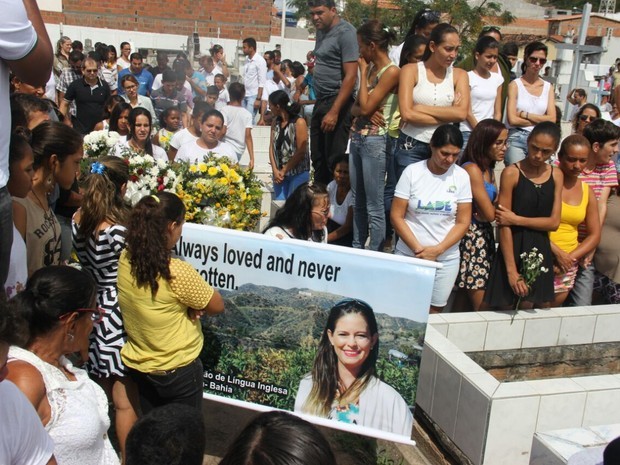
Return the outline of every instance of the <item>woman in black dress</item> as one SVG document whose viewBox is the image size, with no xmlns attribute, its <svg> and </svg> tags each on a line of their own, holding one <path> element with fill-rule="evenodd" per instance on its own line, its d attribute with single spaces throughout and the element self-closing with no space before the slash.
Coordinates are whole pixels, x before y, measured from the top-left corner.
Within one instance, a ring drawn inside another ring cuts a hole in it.
<svg viewBox="0 0 620 465">
<path fill-rule="evenodd" d="M 493 264 L 484 300 L 491 308 L 504 309 L 514 308 L 516 299 L 521 299 L 520 308 L 548 308 L 554 297 L 553 272 L 552 274 L 553 259 L 548 232 L 556 230 L 560 222 L 561 204 L 561 193 L 563 182 L 563 173 L 546 162 L 558 149 L 560 138 L 560 130 L 554 123 L 544 122 L 535 126 L 527 140 L 528 150 L 526 158 L 506 168 L 502 173 L 496 218 L 499 228 L 499 251 Z M 522 276 L 523 268 L 521 253 L 529 254 L 534 249 L 544 257 L 541 266 L 548 271 L 540 273 L 536 280 L 528 286 Z"/>
</svg>

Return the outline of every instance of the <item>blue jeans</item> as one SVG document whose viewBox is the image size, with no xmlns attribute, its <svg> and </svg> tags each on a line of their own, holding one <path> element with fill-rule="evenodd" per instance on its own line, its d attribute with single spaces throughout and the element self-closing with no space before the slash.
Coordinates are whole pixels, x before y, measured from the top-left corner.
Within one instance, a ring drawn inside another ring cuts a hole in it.
<svg viewBox="0 0 620 465">
<path fill-rule="evenodd" d="M 12 198 L 6 186 L 0 189 L 0 299 L 4 294 L 4 286 L 8 276 L 13 238 Z"/>
<path fill-rule="evenodd" d="M 527 155 L 527 140 L 530 134 L 528 131 L 514 128 L 510 129 L 507 141 L 510 145 L 505 154 L 505 164 L 508 165 L 513 164 L 524 159 Z"/>
<path fill-rule="evenodd" d="M 463 145 L 461 151 L 459 155 L 458 162 L 462 160 L 468 141 L 471 135 L 471 131 L 461 131 L 463 139 Z"/>
<path fill-rule="evenodd" d="M 573 289 L 570 292 L 563 306 L 590 306 L 592 303 L 592 298 L 595 276 L 595 270 L 594 265 L 591 264 L 585 268 L 579 267 Z"/>
<path fill-rule="evenodd" d="M 273 182 L 274 200 L 286 200 L 296 189 L 300 185 L 304 183 L 309 181 L 309 171 L 305 171 L 295 175 L 285 176 L 283 182 L 279 184 Z"/>
<path fill-rule="evenodd" d="M 201 361 L 198 357 L 188 365 L 162 373 L 145 373 L 129 368 L 130 375 L 137 384 L 142 413 L 146 414 L 154 408 L 174 403 L 183 404 L 201 410 L 203 394 L 203 366 Z"/>
<path fill-rule="evenodd" d="M 246 95 L 243 100 L 242 105 L 246 110 L 248 110 L 253 117 L 253 120 L 256 114 L 256 110 L 254 108 L 254 102 L 256 101 L 257 95 Z"/>
<path fill-rule="evenodd" d="M 394 157 L 394 152 L 396 148 L 398 139 L 390 136 L 388 136 L 388 147 L 386 155 L 386 183 L 384 193 L 384 205 L 386 220 L 386 238 L 391 238 L 393 234 L 393 228 L 391 224 L 390 217 L 391 206 L 394 195 L 396 183 L 397 183 L 395 162 Z"/>
<path fill-rule="evenodd" d="M 401 130 L 394 152 L 394 162 L 396 174 L 396 183 L 399 180 L 405 168 L 411 164 L 428 159 L 431 153 L 429 144 L 417 140 L 405 134 Z"/>
<path fill-rule="evenodd" d="M 353 230 L 353 247 L 363 249 L 370 232 L 369 249 L 377 251 L 381 250 L 385 237 L 385 224 L 384 193 L 387 153 L 388 147 L 387 143 L 388 135 L 364 136 L 354 132 L 350 146 L 349 167 L 352 193 L 355 200 Z"/>
</svg>

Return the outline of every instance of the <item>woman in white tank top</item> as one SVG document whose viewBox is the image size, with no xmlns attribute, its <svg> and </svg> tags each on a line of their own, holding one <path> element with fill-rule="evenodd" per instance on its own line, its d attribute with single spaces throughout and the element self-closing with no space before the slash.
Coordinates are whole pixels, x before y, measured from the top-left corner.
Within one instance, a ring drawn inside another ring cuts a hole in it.
<svg viewBox="0 0 620 465">
<path fill-rule="evenodd" d="M 470 93 L 467 72 L 452 67 L 460 46 L 460 41 L 457 30 L 449 24 L 443 23 L 433 29 L 422 62 L 407 65 L 402 68 L 399 83 L 399 102 L 401 117 L 403 124 L 394 154 L 397 179 L 409 164 L 428 159 L 430 155 L 429 141 L 436 128 L 442 124 L 465 121 L 469 106 Z"/>
<path fill-rule="evenodd" d="M 508 141 L 510 145 L 505 156 L 505 164 L 512 164 L 524 159 L 527 153 L 527 140 L 531 131 L 536 124 L 543 122 L 556 122 L 556 116 L 555 99 L 553 86 L 539 77 L 539 73 L 546 63 L 547 47 L 541 42 L 536 41 L 527 45 L 524 52 L 524 61 L 522 66 L 523 75 L 509 84 L 506 112 L 510 130 Z"/>
</svg>

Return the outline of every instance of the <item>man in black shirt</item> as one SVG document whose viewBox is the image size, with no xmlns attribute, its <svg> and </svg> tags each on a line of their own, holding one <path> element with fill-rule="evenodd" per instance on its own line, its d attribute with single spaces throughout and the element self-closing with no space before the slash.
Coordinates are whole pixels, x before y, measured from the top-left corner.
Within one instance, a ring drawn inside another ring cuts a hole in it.
<svg viewBox="0 0 620 465">
<path fill-rule="evenodd" d="M 69 103 L 75 100 L 76 108 L 76 116 L 72 121 L 74 128 L 83 134 L 87 134 L 91 132 L 95 126 L 102 118 L 105 104 L 111 93 L 108 84 L 98 77 L 98 65 L 97 61 L 89 57 L 84 60 L 83 65 L 83 76 L 70 84 L 64 96 L 60 109 L 63 114 L 67 115 Z"/>
</svg>

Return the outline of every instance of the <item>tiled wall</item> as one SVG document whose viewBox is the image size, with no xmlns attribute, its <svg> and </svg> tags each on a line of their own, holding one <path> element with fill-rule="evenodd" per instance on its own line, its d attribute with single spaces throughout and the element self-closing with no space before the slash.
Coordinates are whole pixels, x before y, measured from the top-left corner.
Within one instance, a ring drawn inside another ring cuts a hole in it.
<svg viewBox="0 0 620 465">
<path fill-rule="evenodd" d="M 620 337 L 620 309 L 616 305 L 579 308 L 523 311 L 513 316 L 510 312 L 487 312 L 430 315 L 422 359 L 416 402 L 476 465 L 528 465 L 534 432 L 566 428 L 616 423 L 620 417 L 620 378 L 619 374 L 500 383 L 464 353 L 470 351 L 495 350 L 618 341 Z"/>
</svg>

